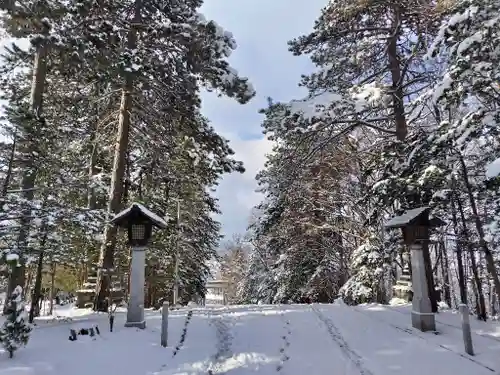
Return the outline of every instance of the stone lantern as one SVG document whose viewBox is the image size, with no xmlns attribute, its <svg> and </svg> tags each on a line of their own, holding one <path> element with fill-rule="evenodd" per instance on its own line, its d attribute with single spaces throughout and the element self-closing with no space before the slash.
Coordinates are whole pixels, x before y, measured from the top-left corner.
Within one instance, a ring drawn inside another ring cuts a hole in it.
<svg viewBox="0 0 500 375">
<path fill-rule="evenodd" d="M 429 293 L 429 289 L 427 281 L 424 254 L 424 246 L 427 246 L 429 239 L 429 228 L 442 226 L 444 222 L 437 218 L 429 219 L 430 207 L 422 207 L 405 211 L 407 212 L 393 218 L 384 226 L 390 229 L 398 228 L 402 230 L 403 237 L 405 244 L 409 247 L 411 260 L 413 297 L 412 302 L 412 326 L 422 331 L 435 331 L 435 317 L 432 308 Z"/>
<path fill-rule="evenodd" d="M 131 255 L 130 278 L 130 290 L 127 314 L 126 327 L 135 327 L 143 329 L 146 327 L 144 316 L 144 294 L 145 272 L 145 250 L 151 236 L 153 226 L 162 229 L 167 228 L 167 222 L 163 219 L 139 203 L 133 203 L 130 207 L 119 213 L 110 221 L 118 227 L 127 229 L 128 235 L 128 242 L 132 249 Z"/>
</svg>

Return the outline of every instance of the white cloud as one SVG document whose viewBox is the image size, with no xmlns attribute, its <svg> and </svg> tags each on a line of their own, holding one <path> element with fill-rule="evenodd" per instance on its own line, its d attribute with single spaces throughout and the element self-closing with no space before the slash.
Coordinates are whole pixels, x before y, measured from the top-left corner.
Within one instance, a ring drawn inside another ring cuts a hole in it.
<svg viewBox="0 0 500 375">
<path fill-rule="evenodd" d="M 273 143 L 264 137 L 257 139 L 238 139 L 238 136 L 229 136 L 221 132 L 220 134 L 225 137 L 232 140 L 231 142 L 231 146 L 236 152 L 236 157 L 244 162 L 246 172 L 242 176 L 245 180 L 254 181 L 255 179 L 255 175 L 262 169 L 267 158 L 266 155 L 272 151 Z"/>
<path fill-rule="evenodd" d="M 236 153 L 235 158 L 239 160 L 243 161 L 246 171 L 242 174 L 233 173 L 225 176 L 218 187 L 216 195 L 220 201 L 220 207 L 223 214 L 218 219 L 222 222 L 224 234 L 229 235 L 243 232 L 247 226 L 252 208 L 261 202 L 262 198 L 262 194 L 256 192 L 257 187 L 256 175 L 264 166 L 266 159 L 266 155 L 272 151 L 272 142 L 263 137 L 259 139 L 240 139 L 236 136 L 223 135 L 232 140 L 231 145 Z"/>
</svg>

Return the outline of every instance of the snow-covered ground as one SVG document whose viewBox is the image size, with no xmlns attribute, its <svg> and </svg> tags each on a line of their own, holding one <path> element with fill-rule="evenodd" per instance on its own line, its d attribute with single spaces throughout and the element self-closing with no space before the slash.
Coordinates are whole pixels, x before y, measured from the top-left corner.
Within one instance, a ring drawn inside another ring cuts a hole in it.
<svg viewBox="0 0 500 375">
<path fill-rule="evenodd" d="M 118 313 L 114 333 L 107 331 L 107 316 L 88 312 L 72 319 L 80 319 L 35 330 L 27 347 L 19 350 L 11 361 L 5 353 L 0 353 L 0 375 L 83 375 L 106 373 L 121 375 L 242 375 L 254 373 L 266 375 L 378 375 L 401 374 L 477 375 L 500 374 L 500 325 L 496 323 L 480 323 L 471 318 L 475 353 L 474 358 L 464 354 L 459 317 L 450 311 L 437 314 L 438 334 L 411 330 L 409 306 L 392 307 L 375 305 L 349 307 L 342 304 L 327 305 L 235 306 L 214 306 L 186 308 L 170 312 L 168 348 L 160 347 L 160 312 L 146 311 L 147 329 L 141 330 L 123 327 L 124 313 Z M 78 341 L 68 341 L 69 328 L 93 327 L 99 325 L 102 334 L 93 338 L 78 335 Z M 184 327 L 187 327 L 184 343 L 180 341 Z M 76 311 L 68 307 L 67 316 Z M 193 317 L 187 320 L 189 308 Z"/>
</svg>

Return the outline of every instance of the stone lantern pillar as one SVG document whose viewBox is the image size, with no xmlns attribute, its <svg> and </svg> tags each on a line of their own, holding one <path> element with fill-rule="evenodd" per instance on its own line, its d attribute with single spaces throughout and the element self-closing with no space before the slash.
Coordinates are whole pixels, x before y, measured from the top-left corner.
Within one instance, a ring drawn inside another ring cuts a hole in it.
<svg viewBox="0 0 500 375">
<path fill-rule="evenodd" d="M 139 203 L 133 203 L 129 208 L 121 212 L 114 217 L 111 222 L 120 227 L 127 229 L 128 233 L 128 242 L 132 249 L 131 265 L 130 272 L 130 289 L 127 313 L 126 327 L 135 327 L 143 329 L 146 327 L 144 316 L 144 288 L 145 280 L 146 248 L 151 236 L 153 226 L 163 229 L 167 227 L 167 222 L 163 219 Z"/>
<path fill-rule="evenodd" d="M 412 307 L 412 326 L 422 331 L 432 331 L 436 330 L 435 319 L 431 304 L 427 279 L 424 255 L 424 246 L 427 246 L 429 239 L 429 228 L 442 225 L 444 223 L 439 219 L 429 220 L 429 207 L 421 207 L 407 211 L 403 214 L 393 218 L 384 226 L 389 229 L 398 228 L 402 230 L 404 241 L 409 248 L 410 252 L 412 272 L 411 279 L 413 292 Z"/>
</svg>

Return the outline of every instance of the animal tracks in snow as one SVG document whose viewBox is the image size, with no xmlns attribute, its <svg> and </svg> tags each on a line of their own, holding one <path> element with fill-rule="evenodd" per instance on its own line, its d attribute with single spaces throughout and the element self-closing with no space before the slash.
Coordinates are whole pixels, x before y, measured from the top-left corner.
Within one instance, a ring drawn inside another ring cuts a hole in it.
<svg viewBox="0 0 500 375">
<path fill-rule="evenodd" d="M 181 336 L 179 342 L 176 346 L 173 352 L 172 357 L 175 357 L 184 344 L 186 338 L 188 327 L 193 315 L 193 311 L 191 309 L 187 314 Z"/>
<path fill-rule="evenodd" d="M 284 333 L 281 337 L 282 341 L 282 345 L 279 350 L 280 354 L 280 363 L 277 365 L 276 370 L 278 372 L 282 372 L 284 365 L 290 358 L 288 354 L 288 349 L 290 346 L 290 336 L 292 332 L 291 329 L 291 325 L 289 320 L 285 318 L 284 314 L 282 312 L 281 317 L 284 323 Z"/>
</svg>

